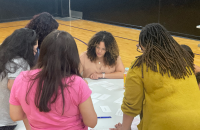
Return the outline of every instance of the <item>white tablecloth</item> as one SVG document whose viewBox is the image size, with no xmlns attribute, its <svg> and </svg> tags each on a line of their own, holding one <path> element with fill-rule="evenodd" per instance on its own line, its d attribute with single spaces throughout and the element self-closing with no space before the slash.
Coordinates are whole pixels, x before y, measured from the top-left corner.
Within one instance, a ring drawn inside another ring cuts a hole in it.
<svg viewBox="0 0 200 130">
<path fill-rule="evenodd" d="M 98 122 L 94 130 L 107 130 L 110 128 L 114 128 L 114 125 L 118 123 L 119 121 L 121 124 L 123 116 L 116 115 L 116 114 L 118 110 L 121 110 L 121 106 L 122 102 L 115 103 L 117 102 L 115 101 L 119 101 L 120 97 L 122 99 L 124 95 L 123 94 L 125 90 L 123 86 L 124 86 L 124 84 L 123 79 L 101 79 L 97 80 L 85 79 L 88 81 L 90 89 L 92 90 L 92 94 L 99 93 L 97 94 L 102 94 L 98 97 L 94 98 L 96 100 L 104 94 L 111 95 L 105 100 L 99 100 L 98 102 L 94 103 L 94 107 L 98 117 L 105 116 L 110 116 L 113 118 L 102 119 L 98 119 Z M 138 125 L 140 121 L 140 117 L 138 115 L 134 120 L 132 124 L 132 130 L 137 130 L 137 125 Z M 111 112 L 108 112 L 106 113 L 101 110 L 100 106 L 108 106 L 111 110 Z"/>
<path fill-rule="evenodd" d="M 98 119 L 98 122 L 95 128 L 96 129 L 114 128 L 114 125 L 119 122 L 122 122 L 122 116 L 119 116 L 115 115 L 119 108 L 120 110 L 121 106 L 121 103 L 116 103 L 114 102 L 120 98 L 123 98 L 124 89 L 123 86 L 123 80 L 121 79 L 103 79 L 97 80 L 85 79 L 87 80 L 89 84 L 88 84 L 92 91 L 92 94 L 97 93 L 102 94 L 98 97 L 94 99 L 97 99 L 97 101 L 100 96 L 104 94 L 111 95 L 105 100 L 100 100 L 94 104 L 94 107 L 98 117 L 105 116 L 110 116 L 113 118 L 102 119 Z M 101 110 L 100 106 L 108 106 L 111 110 L 111 112 L 108 112 L 106 113 Z M 93 83 L 97 83 L 98 84 L 93 84 Z M 112 89 L 113 87 L 113 90 L 111 90 Z M 110 87 L 110 90 L 109 89 Z"/>
</svg>

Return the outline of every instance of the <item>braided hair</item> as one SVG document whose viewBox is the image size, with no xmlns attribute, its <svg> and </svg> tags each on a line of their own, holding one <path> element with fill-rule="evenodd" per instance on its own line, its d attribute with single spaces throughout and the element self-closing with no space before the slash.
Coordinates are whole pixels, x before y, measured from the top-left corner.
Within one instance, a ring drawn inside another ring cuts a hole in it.
<svg viewBox="0 0 200 130">
<path fill-rule="evenodd" d="M 145 50 L 143 54 L 139 56 L 138 56 L 136 61 L 133 65 L 132 68 L 141 66 L 142 75 L 142 79 L 144 77 L 143 72 L 143 64 L 146 64 L 147 68 L 146 70 L 148 73 L 148 69 L 149 69 L 155 72 L 159 72 L 162 76 L 167 73 L 169 77 L 171 76 L 177 79 L 185 78 L 185 76 L 188 76 L 193 74 L 194 72 L 193 57 L 182 48 L 173 38 L 170 34 L 163 26 L 158 23 L 153 23 L 145 26 L 142 30 L 139 37 L 139 45 L 145 48 Z"/>
</svg>

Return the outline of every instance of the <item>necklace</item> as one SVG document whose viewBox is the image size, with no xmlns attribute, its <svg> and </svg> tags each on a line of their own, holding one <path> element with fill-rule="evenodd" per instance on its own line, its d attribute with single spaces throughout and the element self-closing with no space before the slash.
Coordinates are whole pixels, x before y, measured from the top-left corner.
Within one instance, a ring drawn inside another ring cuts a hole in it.
<svg viewBox="0 0 200 130">
<path fill-rule="evenodd" d="M 99 64 L 101 63 L 100 61 Z"/>
</svg>

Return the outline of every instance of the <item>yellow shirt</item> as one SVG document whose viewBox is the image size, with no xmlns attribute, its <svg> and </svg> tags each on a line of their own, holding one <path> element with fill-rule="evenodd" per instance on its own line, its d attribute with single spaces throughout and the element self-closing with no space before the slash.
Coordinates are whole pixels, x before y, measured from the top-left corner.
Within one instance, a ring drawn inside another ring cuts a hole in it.
<svg viewBox="0 0 200 130">
<path fill-rule="evenodd" d="M 146 66 L 144 63 L 143 68 L 144 79 L 142 76 L 141 67 L 136 67 L 132 69 L 130 68 L 126 77 L 125 90 L 123 101 L 123 103 L 121 107 L 123 112 L 124 113 L 133 117 L 139 114 L 143 111 L 143 118 L 138 126 L 139 130 L 200 130 L 200 93 L 198 85 L 194 74 L 189 76 L 184 79 L 176 79 L 172 77 L 168 77 L 168 73 L 162 76 L 159 72 L 155 72 L 149 69 L 146 73 Z M 133 62 L 131 66 L 135 63 Z"/>
</svg>

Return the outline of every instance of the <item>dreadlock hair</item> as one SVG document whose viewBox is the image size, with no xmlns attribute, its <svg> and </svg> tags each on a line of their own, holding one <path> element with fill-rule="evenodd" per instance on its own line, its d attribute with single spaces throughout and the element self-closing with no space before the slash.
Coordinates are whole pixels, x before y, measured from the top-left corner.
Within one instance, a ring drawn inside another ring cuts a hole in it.
<svg viewBox="0 0 200 130">
<path fill-rule="evenodd" d="M 148 72 L 149 67 L 152 71 L 157 72 L 159 72 L 162 76 L 166 73 L 168 73 L 169 78 L 171 76 L 177 79 L 185 78 L 185 76 L 188 76 L 193 74 L 194 73 L 194 69 L 193 60 L 192 56 L 177 43 L 170 34 L 163 26 L 158 23 L 153 23 L 145 26 L 142 30 L 139 37 L 139 45 L 145 48 L 145 50 L 143 54 L 139 56 L 138 55 L 136 62 L 133 64 L 132 68 L 141 66 L 142 75 L 142 79 L 144 77 L 143 72 L 143 64 L 146 64 L 147 68 L 146 71 Z"/>
<path fill-rule="evenodd" d="M 193 59 L 192 61 L 194 64 L 194 54 L 192 50 L 189 46 L 182 44 L 184 45 L 181 45 L 182 48 L 188 52 L 185 53 L 189 53 Z M 194 73 L 195 71 L 195 66 L 194 68 Z"/>
</svg>

